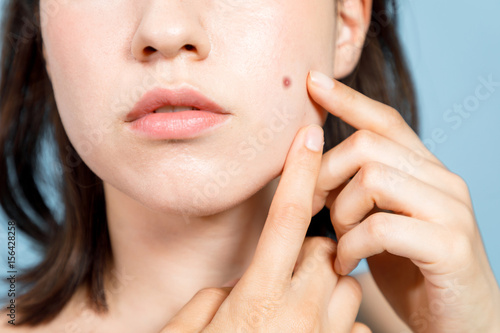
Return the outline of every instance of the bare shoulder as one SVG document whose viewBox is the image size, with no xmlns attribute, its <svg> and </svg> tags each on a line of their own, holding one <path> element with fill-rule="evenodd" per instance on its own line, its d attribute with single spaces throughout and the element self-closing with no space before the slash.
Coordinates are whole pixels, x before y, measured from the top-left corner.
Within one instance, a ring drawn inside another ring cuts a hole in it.
<svg viewBox="0 0 500 333">
<path fill-rule="evenodd" d="M 28 332 L 28 329 L 24 327 L 16 325 L 16 317 L 15 313 L 11 313 L 10 310 L 6 309 L 6 306 L 2 306 L 2 311 L 0 311 L 0 316 L 1 320 L 0 325 L 0 331 L 3 333 L 17 332 L 18 333 Z"/>
<path fill-rule="evenodd" d="M 9 303 L 0 303 L 0 333 L 8 333 L 12 332 L 19 333 L 29 332 L 30 333 L 53 333 L 82 332 L 97 332 L 92 328 L 88 327 L 87 323 L 89 320 L 89 316 L 86 312 L 84 316 L 80 315 L 84 308 L 86 294 L 83 289 L 79 289 L 74 294 L 71 300 L 67 302 L 63 308 L 57 313 L 53 319 L 47 322 L 33 326 L 19 325 L 19 313 L 16 313 L 16 307 L 9 309 Z"/>
<path fill-rule="evenodd" d="M 18 318 L 16 313 L 10 310 L 4 306 L 2 306 L 2 310 L 0 312 L 0 316 L 1 320 L 0 325 L 0 332 L 5 333 L 56 333 L 63 332 L 63 330 L 57 328 L 57 326 L 55 322 L 48 324 L 41 325 L 35 326 L 18 325 Z"/>
<path fill-rule="evenodd" d="M 10 303 L 4 304 L 6 303 L 0 303 L 2 306 L 0 313 L 1 322 L 0 323 L 0 331 L 4 333 L 15 332 L 23 332 L 27 331 L 23 329 L 18 329 L 15 324 L 16 324 L 16 318 L 15 307 L 11 310 L 9 307 Z"/>
</svg>

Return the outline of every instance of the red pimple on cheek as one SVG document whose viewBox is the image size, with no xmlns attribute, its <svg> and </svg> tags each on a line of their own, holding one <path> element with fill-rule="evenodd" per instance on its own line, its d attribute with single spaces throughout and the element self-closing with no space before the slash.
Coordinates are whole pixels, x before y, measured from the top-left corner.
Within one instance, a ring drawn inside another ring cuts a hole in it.
<svg viewBox="0 0 500 333">
<path fill-rule="evenodd" d="M 283 79 L 283 84 L 285 88 L 288 88 L 291 84 L 291 79 L 289 77 L 285 76 Z"/>
</svg>

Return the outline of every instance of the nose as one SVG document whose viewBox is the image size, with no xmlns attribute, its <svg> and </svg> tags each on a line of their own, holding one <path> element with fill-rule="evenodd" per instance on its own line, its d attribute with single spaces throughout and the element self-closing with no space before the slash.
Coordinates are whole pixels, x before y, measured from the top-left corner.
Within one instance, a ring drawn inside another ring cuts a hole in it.
<svg viewBox="0 0 500 333">
<path fill-rule="evenodd" d="M 207 57 L 211 49 L 210 41 L 206 29 L 202 26 L 200 2 L 173 1 L 157 0 L 143 1 L 143 11 L 139 25 L 133 37 L 131 48 L 132 55 L 139 61 L 148 61 L 160 57 L 172 59 L 181 55 L 186 56 L 195 60 L 201 60 Z"/>
</svg>

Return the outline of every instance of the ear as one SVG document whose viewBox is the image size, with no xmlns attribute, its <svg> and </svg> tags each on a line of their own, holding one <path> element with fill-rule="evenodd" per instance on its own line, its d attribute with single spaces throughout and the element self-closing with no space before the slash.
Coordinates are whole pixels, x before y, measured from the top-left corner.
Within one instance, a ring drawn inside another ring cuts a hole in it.
<svg viewBox="0 0 500 333">
<path fill-rule="evenodd" d="M 334 69 L 334 78 L 339 79 L 344 78 L 352 72 L 359 61 L 363 48 L 368 30 L 370 25 L 372 8 L 372 0 L 338 0 L 337 19 L 337 36 Z"/>
</svg>

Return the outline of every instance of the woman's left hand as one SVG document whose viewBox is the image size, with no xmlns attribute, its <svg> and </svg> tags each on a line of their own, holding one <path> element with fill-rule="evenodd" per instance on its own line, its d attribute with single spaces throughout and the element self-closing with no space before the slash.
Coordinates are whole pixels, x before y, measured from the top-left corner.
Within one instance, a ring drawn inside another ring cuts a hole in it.
<svg viewBox="0 0 500 333">
<path fill-rule="evenodd" d="M 395 109 L 371 99 L 342 84 L 319 73 L 308 77 L 308 89 L 312 98 L 326 110 L 357 129 L 354 134 L 324 154 L 314 197 L 313 215 L 326 205 L 330 210 L 331 219 L 338 238 L 338 251 L 335 267 L 338 274 L 348 274 L 355 268 L 361 259 L 366 258 L 375 281 L 398 315 L 416 332 L 500 332 L 500 291 L 488 261 L 476 222 L 467 185 L 461 178 L 447 169 L 426 147 Z"/>
</svg>

